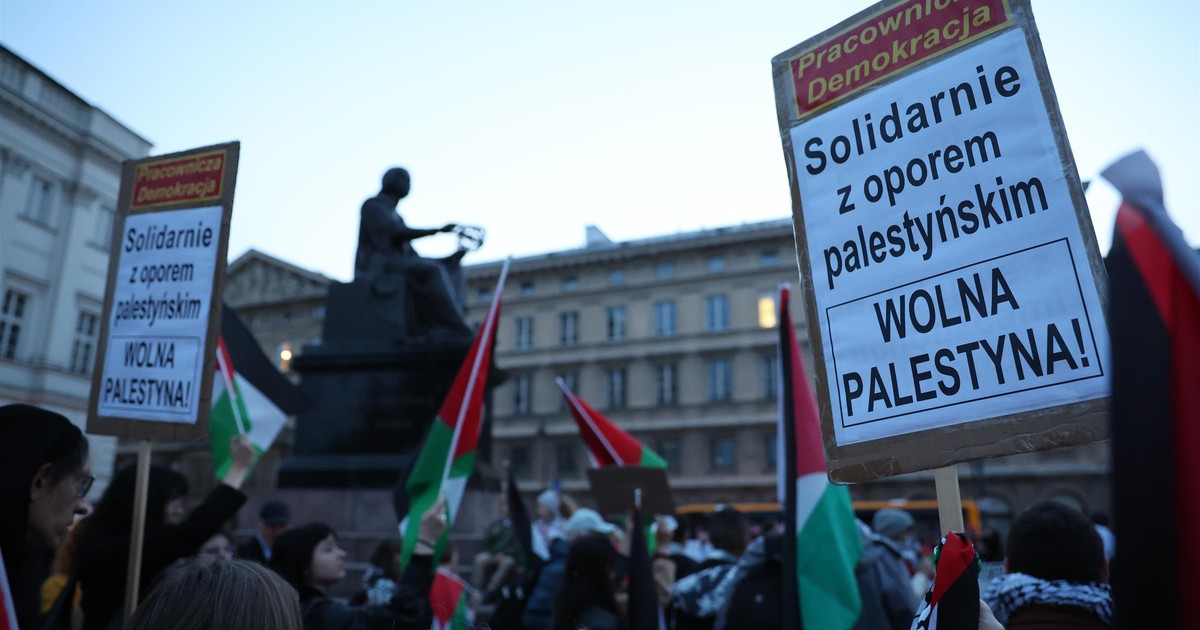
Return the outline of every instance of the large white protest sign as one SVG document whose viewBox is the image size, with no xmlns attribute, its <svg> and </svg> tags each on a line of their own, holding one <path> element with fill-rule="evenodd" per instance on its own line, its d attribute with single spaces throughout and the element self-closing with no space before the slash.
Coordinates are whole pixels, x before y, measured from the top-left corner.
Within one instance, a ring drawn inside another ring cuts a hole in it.
<svg viewBox="0 0 1200 630">
<path fill-rule="evenodd" d="M 837 401 L 834 428 L 839 445 L 1105 396 L 1106 337 L 1099 297 L 1090 276 L 1088 258 L 1028 50 L 1019 31 L 1012 30 L 791 129 L 817 303 L 822 316 L 830 400 Z"/>
<path fill-rule="evenodd" d="M 788 160 L 811 343 L 817 358 L 817 385 L 827 459 L 835 480 L 860 481 L 983 457 L 1082 443 L 1103 437 L 1102 406 L 1108 391 L 1102 267 L 1027 1 L 1017 0 L 903 0 L 877 5 L 776 58 L 774 65 L 780 124 Z"/>
<path fill-rule="evenodd" d="M 98 409 L 100 414 L 166 422 L 195 423 L 203 378 L 204 351 L 223 213 L 221 206 L 133 215 L 127 218 L 118 256 L 117 279 L 109 321 L 108 345 L 101 376 Z"/>
</svg>

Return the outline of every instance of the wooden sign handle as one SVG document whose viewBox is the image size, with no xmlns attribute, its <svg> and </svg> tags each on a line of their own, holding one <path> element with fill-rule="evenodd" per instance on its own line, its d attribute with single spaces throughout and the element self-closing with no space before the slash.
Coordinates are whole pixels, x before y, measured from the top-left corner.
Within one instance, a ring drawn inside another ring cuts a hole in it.
<svg viewBox="0 0 1200 630">
<path fill-rule="evenodd" d="M 934 474 L 939 516 L 940 529 L 943 536 L 950 531 L 965 532 L 964 525 L 957 467 L 952 465 L 935 469 Z"/>
<path fill-rule="evenodd" d="M 139 441 L 131 541 L 129 555 L 123 625 L 127 627 L 138 602 L 145 523 L 152 443 L 147 438 Z"/>
</svg>

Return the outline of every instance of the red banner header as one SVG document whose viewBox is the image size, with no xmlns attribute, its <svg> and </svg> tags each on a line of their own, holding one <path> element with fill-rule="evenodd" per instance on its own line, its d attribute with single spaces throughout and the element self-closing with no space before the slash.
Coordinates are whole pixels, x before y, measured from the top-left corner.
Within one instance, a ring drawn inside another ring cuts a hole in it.
<svg viewBox="0 0 1200 630">
<path fill-rule="evenodd" d="M 221 150 L 201 154 L 138 165 L 136 169 L 130 207 L 138 208 L 208 200 L 221 198 L 226 162 L 226 151 Z"/>
<path fill-rule="evenodd" d="M 802 117 L 842 99 L 920 62 L 976 40 L 1009 24 L 1010 18 L 1006 0 L 913 0 L 864 19 L 832 38 L 788 60 L 794 89 L 797 114 Z"/>
</svg>

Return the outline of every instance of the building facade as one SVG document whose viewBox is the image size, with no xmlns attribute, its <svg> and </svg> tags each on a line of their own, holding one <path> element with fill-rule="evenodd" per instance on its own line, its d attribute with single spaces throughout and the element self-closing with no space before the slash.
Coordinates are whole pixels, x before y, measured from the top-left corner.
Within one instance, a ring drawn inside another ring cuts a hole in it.
<svg viewBox="0 0 1200 630">
<path fill-rule="evenodd" d="M 122 161 L 147 156 L 152 144 L 9 50 L 0 45 L 0 355 L 0 404 L 26 402 L 59 412 L 84 428 L 100 324 Z M 115 439 L 95 436 L 91 439 L 93 463 L 98 479 L 93 496 L 104 490 L 115 454 Z"/>
<path fill-rule="evenodd" d="M 792 224 L 787 219 L 622 243 L 613 243 L 595 228 L 589 228 L 586 248 L 512 260 L 496 347 L 496 364 L 509 373 L 509 379 L 492 393 L 493 461 L 509 460 L 519 478 L 543 488 L 557 478 L 568 492 L 584 493 L 589 461 L 555 379 L 564 380 L 579 396 L 666 459 L 676 502 L 774 501 L 776 449 L 776 294 L 780 283 L 797 281 Z M 481 321 L 502 265 L 495 263 L 467 267 L 470 320 Z M 799 337 L 807 338 L 801 312 L 792 313 Z"/>
</svg>

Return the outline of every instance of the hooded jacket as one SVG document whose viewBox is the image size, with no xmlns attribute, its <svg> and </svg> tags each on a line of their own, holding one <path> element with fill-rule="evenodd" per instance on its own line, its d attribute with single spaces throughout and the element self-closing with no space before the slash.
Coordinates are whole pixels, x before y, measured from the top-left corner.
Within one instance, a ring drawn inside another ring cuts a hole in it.
<svg viewBox="0 0 1200 630">
<path fill-rule="evenodd" d="M 61 459 L 85 439 L 81 431 L 62 415 L 23 403 L 0 407 L 0 516 L 0 552 L 3 556 L 5 572 L 9 577 L 19 625 L 33 627 L 40 605 L 40 583 L 30 584 L 25 571 L 26 567 L 29 505 L 31 484 L 42 465 Z"/>
</svg>

